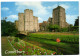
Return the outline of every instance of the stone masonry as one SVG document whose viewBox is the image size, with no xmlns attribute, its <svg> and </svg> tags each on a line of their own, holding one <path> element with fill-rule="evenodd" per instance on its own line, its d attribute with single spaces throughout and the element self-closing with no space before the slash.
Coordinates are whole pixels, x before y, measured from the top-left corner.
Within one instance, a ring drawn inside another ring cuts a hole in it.
<svg viewBox="0 0 80 56">
<path fill-rule="evenodd" d="M 33 16 L 33 11 L 28 9 L 26 9 L 25 8 L 24 13 L 18 13 L 18 21 L 15 21 L 15 24 L 17 22 L 19 24 L 16 25 L 18 29 L 18 31 L 23 32 L 35 32 L 33 31 L 37 32 L 39 29 L 38 17 Z"/>
<path fill-rule="evenodd" d="M 57 8 L 53 9 L 52 20 L 52 24 L 56 24 L 60 26 L 61 28 L 68 27 L 68 23 L 66 22 L 66 18 L 65 9 L 63 7 L 59 6 Z"/>
<path fill-rule="evenodd" d="M 66 22 L 66 18 L 65 9 L 63 7 L 59 6 L 57 8 L 53 9 L 52 17 L 49 17 L 48 20 L 46 24 L 48 23 L 48 25 L 51 24 L 55 25 L 55 24 L 60 26 L 60 28 L 65 28 L 69 26 L 70 25 Z M 40 31 L 41 29 L 43 32 L 43 27 L 45 31 L 45 27 L 43 26 L 44 24 L 43 22 L 39 24 L 40 28 Z M 45 26 L 46 26 L 47 25 L 45 25 Z"/>
</svg>

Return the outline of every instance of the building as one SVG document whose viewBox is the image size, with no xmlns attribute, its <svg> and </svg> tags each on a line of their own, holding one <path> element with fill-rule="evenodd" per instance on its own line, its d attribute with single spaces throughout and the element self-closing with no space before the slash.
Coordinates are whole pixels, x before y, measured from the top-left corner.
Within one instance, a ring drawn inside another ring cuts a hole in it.
<svg viewBox="0 0 80 56">
<path fill-rule="evenodd" d="M 53 24 L 54 25 L 59 25 L 61 29 L 62 28 L 65 28 L 69 26 L 70 25 L 66 22 L 66 18 L 65 9 L 63 7 L 59 6 L 57 8 L 53 9 L 52 16 L 53 17 L 49 17 L 47 22 L 46 23 L 46 24 L 44 23 L 43 21 L 42 24 L 40 23 L 39 27 L 40 25 L 40 30 L 44 31 L 45 30 L 47 29 L 45 28 L 44 29 L 44 24 L 45 26 L 46 28 L 46 25 L 47 23 L 47 25 Z"/>
<path fill-rule="evenodd" d="M 54 18 L 49 17 L 48 22 L 47 20 L 48 24 L 52 24 L 52 19 Z"/>
<path fill-rule="evenodd" d="M 35 32 L 33 31 L 38 32 L 39 28 L 38 17 L 33 16 L 33 11 L 28 9 L 26 9 L 25 8 L 24 13 L 18 13 L 18 21 L 15 21 L 16 25 L 16 29 L 17 27 L 18 31 L 23 32 Z"/>
<path fill-rule="evenodd" d="M 59 6 L 57 8 L 53 9 L 52 18 L 52 24 L 54 25 L 55 24 L 60 26 L 61 28 L 68 27 L 68 23 L 66 22 L 66 18 L 65 9 L 63 7 Z"/>
<path fill-rule="evenodd" d="M 18 21 L 16 19 L 15 24 L 16 29 L 18 29 Z"/>
<path fill-rule="evenodd" d="M 48 25 L 47 21 L 43 21 L 42 23 L 39 23 L 40 31 L 47 31 L 48 29 L 47 30 Z"/>
</svg>

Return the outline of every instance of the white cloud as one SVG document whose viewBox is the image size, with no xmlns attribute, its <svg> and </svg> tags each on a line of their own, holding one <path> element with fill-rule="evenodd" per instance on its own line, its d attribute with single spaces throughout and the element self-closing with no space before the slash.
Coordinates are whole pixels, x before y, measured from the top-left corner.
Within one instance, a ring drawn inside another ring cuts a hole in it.
<svg viewBox="0 0 80 56">
<path fill-rule="evenodd" d="M 46 7 L 49 9 L 53 9 L 57 7 L 59 5 L 55 4 L 51 6 Z M 67 10 L 68 8 L 69 10 L 69 6 L 65 4 L 60 4 L 60 6 L 61 6 Z"/>
<path fill-rule="evenodd" d="M 39 22 L 42 22 L 44 20 L 40 17 L 38 17 Z"/>
<path fill-rule="evenodd" d="M 42 16 L 48 14 L 47 9 L 46 11 L 46 7 L 42 6 L 41 2 L 31 2 L 27 1 L 29 2 L 23 2 L 25 3 L 20 2 L 16 2 L 15 4 L 17 7 L 16 11 L 17 10 L 19 12 L 23 12 L 25 8 L 26 9 L 32 9 L 34 12 L 35 17 L 36 16 L 41 15 Z"/>
<path fill-rule="evenodd" d="M 33 15 L 38 17 L 40 23 L 41 22 L 44 20 L 47 20 L 51 15 L 52 17 L 51 11 L 50 13 L 47 9 L 51 10 L 57 7 L 59 5 L 55 4 L 51 6 L 46 7 L 41 4 L 41 2 L 33 2 L 27 1 L 29 2 L 16 2 L 15 4 L 17 7 L 16 11 L 17 10 L 19 12 L 24 12 L 25 9 L 32 9 L 33 11 Z M 60 4 L 60 6 L 61 6 L 67 10 L 68 8 L 69 10 L 69 5 L 64 4 Z"/>
<path fill-rule="evenodd" d="M 68 8 L 69 10 L 69 6 L 64 4 L 60 4 L 60 6 L 61 6 L 67 10 Z"/>
<path fill-rule="evenodd" d="M 10 9 L 6 7 L 4 7 L 0 9 L 3 9 L 1 10 L 7 11 Z"/>
<path fill-rule="evenodd" d="M 66 20 L 69 24 L 73 24 L 74 26 L 75 20 L 76 18 L 77 20 L 78 15 L 66 15 Z"/>
<path fill-rule="evenodd" d="M 57 4 L 54 4 L 54 5 L 46 7 L 46 8 L 51 9 L 53 9 L 57 7 Z"/>
<path fill-rule="evenodd" d="M 18 16 L 16 15 L 11 15 L 7 16 L 7 21 L 12 21 L 13 22 L 18 19 Z"/>
</svg>

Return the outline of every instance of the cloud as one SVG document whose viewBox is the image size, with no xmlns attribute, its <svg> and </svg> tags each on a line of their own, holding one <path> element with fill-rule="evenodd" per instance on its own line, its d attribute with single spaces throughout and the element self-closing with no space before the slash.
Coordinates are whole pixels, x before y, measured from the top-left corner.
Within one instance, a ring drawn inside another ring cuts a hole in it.
<svg viewBox="0 0 80 56">
<path fill-rule="evenodd" d="M 4 11 L 8 11 L 10 9 L 6 7 L 2 7 L 4 8 L 0 8 Z"/>
<path fill-rule="evenodd" d="M 61 6 L 67 10 L 68 8 L 69 10 L 69 6 L 65 4 L 60 4 L 59 6 Z M 51 6 L 46 7 L 49 9 L 53 9 L 57 7 L 57 6 L 59 5 L 55 4 Z"/>
<path fill-rule="evenodd" d="M 38 17 L 38 21 L 41 22 L 44 20 L 40 17 Z"/>
<path fill-rule="evenodd" d="M 73 24 L 74 26 L 75 20 L 76 18 L 77 20 L 78 15 L 66 15 L 66 20 L 69 24 Z"/>
<path fill-rule="evenodd" d="M 67 10 L 68 8 L 69 10 L 69 6 L 65 4 L 60 4 L 60 6 L 61 6 Z"/>
<path fill-rule="evenodd" d="M 27 1 L 29 2 L 23 2 L 25 3 L 20 2 L 16 2 L 15 4 L 17 7 L 16 11 L 17 10 L 19 12 L 23 12 L 25 8 L 26 9 L 32 9 L 34 11 L 34 15 L 37 16 L 42 16 L 48 14 L 47 9 L 46 11 L 46 7 L 45 7 L 40 3 L 42 2 L 31 2 Z"/>
<path fill-rule="evenodd" d="M 11 15 L 7 16 L 7 21 L 12 21 L 13 22 L 18 19 L 18 16 L 16 15 Z"/>
<path fill-rule="evenodd" d="M 51 10 L 55 8 L 59 5 L 55 4 L 51 6 L 47 6 L 47 7 L 42 5 L 41 2 L 30 2 L 30 1 L 27 1 L 27 2 L 17 2 L 15 4 L 17 6 L 17 9 L 16 9 L 18 12 L 24 12 L 25 9 L 32 9 L 33 10 L 33 15 L 38 17 L 39 20 L 39 22 L 45 21 L 44 20 L 47 20 L 51 16 L 52 17 L 52 15 L 51 12 L 48 11 Z M 67 15 L 67 21 L 68 21 L 68 23 L 73 24 L 75 19 L 74 18 L 76 18 L 76 16 L 73 15 Z M 70 8 L 70 6 L 66 4 L 60 4 L 60 6 L 61 6 L 66 9 L 66 10 Z M 71 18 L 70 21 L 72 21 L 73 20 L 73 22 L 69 22 L 69 20 L 68 19 Z M 49 10 L 46 9 L 49 9 Z M 71 16 L 71 17 L 70 17 Z M 73 16 L 74 16 L 74 17 Z M 73 18 L 73 19 L 72 18 Z"/>
<path fill-rule="evenodd" d="M 46 7 L 48 9 L 53 9 L 57 7 L 57 4 L 54 4 L 54 5 Z"/>
</svg>

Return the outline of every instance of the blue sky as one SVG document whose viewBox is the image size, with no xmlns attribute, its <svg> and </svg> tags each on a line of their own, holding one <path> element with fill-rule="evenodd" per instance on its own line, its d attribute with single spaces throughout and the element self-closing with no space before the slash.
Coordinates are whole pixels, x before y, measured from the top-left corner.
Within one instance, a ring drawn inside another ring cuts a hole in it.
<svg viewBox="0 0 80 56">
<path fill-rule="evenodd" d="M 72 1 L 74 2 L 70 1 L 66 1 L 64 2 L 60 1 L 62 2 L 52 1 L 48 2 L 50 1 L 38 2 L 31 2 L 27 1 L 29 2 L 1 2 L 1 19 L 3 19 L 3 17 L 7 17 L 7 21 L 10 21 L 15 22 L 13 21 L 18 20 L 18 13 L 24 13 L 24 10 L 27 9 L 32 9 L 33 11 L 33 15 L 38 17 L 39 23 L 45 21 L 47 21 L 49 17 L 52 17 L 52 10 L 58 6 L 58 4 L 64 8 L 65 8 L 66 18 L 66 22 L 70 23 L 68 24 L 73 24 L 74 25 L 75 20 L 79 15 L 79 2 L 75 1 L 76 2 Z"/>
</svg>

